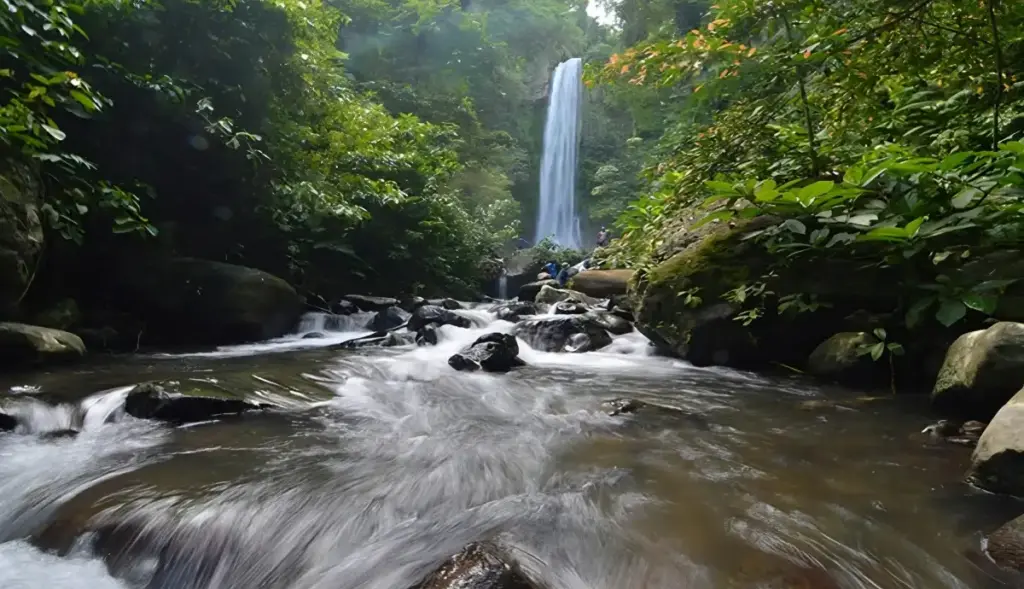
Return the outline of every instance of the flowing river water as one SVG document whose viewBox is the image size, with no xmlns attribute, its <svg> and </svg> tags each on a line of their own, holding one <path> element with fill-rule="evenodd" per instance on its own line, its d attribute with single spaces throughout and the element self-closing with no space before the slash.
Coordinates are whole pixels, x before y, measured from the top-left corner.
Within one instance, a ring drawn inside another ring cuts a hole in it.
<svg viewBox="0 0 1024 589">
<path fill-rule="evenodd" d="M 575 355 L 540 353 L 519 342 L 526 367 L 505 375 L 457 373 L 446 364 L 447 357 L 485 332 L 512 330 L 484 310 L 468 310 L 478 329 L 442 328 L 438 347 L 337 350 L 329 346 L 360 334 L 358 316 L 325 325 L 323 316 L 309 316 L 300 331 L 329 329 L 327 339 L 290 338 L 196 354 L 125 357 L 1 382 L 7 404 L 25 423 L 16 433 L 0 434 L 0 587 L 7 589 L 213 589 L 406 589 L 471 540 L 494 539 L 510 549 L 526 571 L 553 589 L 901 589 L 959 589 L 1000 586 L 980 556 L 981 531 L 1016 515 L 1014 505 L 972 490 L 961 482 L 970 450 L 927 441 L 915 433 L 930 421 L 920 403 L 821 389 L 800 380 L 777 380 L 718 369 L 700 369 L 652 354 L 641 334 L 622 335 L 603 351 Z M 122 416 L 121 402 L 130 386 L 148 379 L 202 379 L 279 406 L 283 410 L 176 428 Z M 707 426 L 668 415 L 609 417 L 600 403 L 620 396 L 655 401 L 706 415 Z M 103 522 L 116 522 L 123 534 L 96 541 Z M 75 438 L 44 435 L 71 425 L 83 430 Z"/>
</svg>

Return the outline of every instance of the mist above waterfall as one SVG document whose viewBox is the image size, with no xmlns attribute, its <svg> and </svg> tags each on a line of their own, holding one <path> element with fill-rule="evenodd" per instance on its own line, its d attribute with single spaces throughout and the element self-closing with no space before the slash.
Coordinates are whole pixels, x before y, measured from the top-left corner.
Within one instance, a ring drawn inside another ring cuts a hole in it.
<svg viewBox="0 0 1024 589">
<path fill-rule="evenodd" d="M 577 214 L 575 190 L 579 142 L 580 107 L 582 99 L 582 59 L 572 58 L 559 64 L 553 74 L 545 126 L 540 179 L 540 197 L 536 230 L 536 242 L 547 238 L 564 247 L 580 248 L 582 244 L 579 219 Z"/>
</svg>

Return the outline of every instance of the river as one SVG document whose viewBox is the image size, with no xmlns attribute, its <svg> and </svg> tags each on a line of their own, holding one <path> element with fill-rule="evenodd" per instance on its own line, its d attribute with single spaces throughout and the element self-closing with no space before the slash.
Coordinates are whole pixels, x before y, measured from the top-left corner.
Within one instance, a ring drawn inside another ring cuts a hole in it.
<svg viewBox="0 0 1024 589">
<path fill-rule="evenodd" d="M 201 353 L 122 356 L 62 370 L 5 378 L 0 388 L 30 427 L 0 437 L 0 587 L 7 589 L 214 589 L 406 589 L 470 541 L 493 538 L 508 546 L 525 569 L 553 589 L 803 588 L 808 589 L 962 589 L 996 586 L 980 557 L 981 533 L 1015 515 L 1013 503 L 983 495 L 961 483 L 970 450 L 928 441 L 916 433 L 930 421 L 919 399 L 878 398 L 817 387 L 799 379 L 773 379 L 720 369 L 701 369 L 654 355 L 638 333 L 620 336 L 605 350 L 580 355 L 539 353 L 519 342 L 526 367 L 505 375 L 457 373 L 447 366 L 446 357 L 485 332 L 512 328 L 480 309 L 464 311 L 480 328 L 443 328 L 438 347 L 338 351 L 328 346 L 358 335 L 360 318 L 325 325 L 323 316 L 308 316 L 300 332 L 328 329 L 325 339 L 301 339 L 301 333 L 280 340 Z M 207 380 L 285 410 L 175 428 L 120 416 L 120 403 L 132 383 L 167 378 Z M 600 403 L 620 396 L 655 401 L 706 415 L 708 427 L 669 415 L 609 417 Z M 124 533 L 95 543 L 97 523 L 115 522 Z M 82 429 L 77 437 L 49 439 L 39 434 L 73 425 Z"/>
</svg>

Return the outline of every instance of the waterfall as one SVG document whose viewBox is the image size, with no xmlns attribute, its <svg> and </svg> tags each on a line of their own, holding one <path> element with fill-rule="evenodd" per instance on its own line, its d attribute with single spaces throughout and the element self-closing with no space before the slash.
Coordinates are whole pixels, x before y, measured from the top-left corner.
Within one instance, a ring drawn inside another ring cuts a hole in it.
<svg viewBox="0 0 1024 589">
<path fill-rule="evenodd" d="M 536 230 L 536 242 L 548 237 L 563 247 L 580 248 L 582 244 L 579 220 L 576 212 L 575 189 L 579 141 L 580 107 L 582 99 L 582 59 L 573 58 L 559 64 L 553 74 L 550 91 L 550 96 L 545 126 L 540 181 L 540 197 Z"/>
<path fill-rule="evenodd" d="M 504 300 L 508 300 L 507 291 L 507 273 L 503 270 L 499 278 L 498 289 L 498 298 Z"/>
</svg>

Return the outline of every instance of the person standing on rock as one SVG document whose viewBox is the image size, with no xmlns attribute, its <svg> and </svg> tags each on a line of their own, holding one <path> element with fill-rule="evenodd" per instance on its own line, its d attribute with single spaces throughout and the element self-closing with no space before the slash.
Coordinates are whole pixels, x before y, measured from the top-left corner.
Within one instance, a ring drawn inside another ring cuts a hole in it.
<svg viewBox="0 0 1024 589">
<path fill-rule="evenodd" d="M 598 247 L 603 247 L 607 245 L 609 238 L 608 233 L 605 227 L 601 227 L 601 228 L 597 235 L 597 239 L 596 243 Z"/>
</svg>

